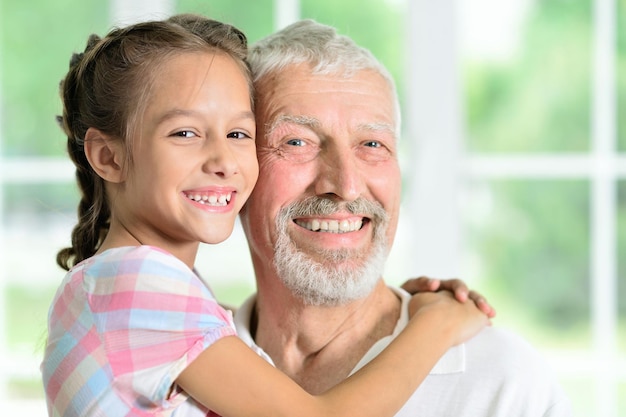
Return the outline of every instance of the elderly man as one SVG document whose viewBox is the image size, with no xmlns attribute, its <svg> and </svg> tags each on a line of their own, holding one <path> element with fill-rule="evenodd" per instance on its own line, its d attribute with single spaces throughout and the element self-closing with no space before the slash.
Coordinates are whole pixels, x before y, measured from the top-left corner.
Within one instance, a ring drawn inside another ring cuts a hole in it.
<svg viewBox="0 0 626 417">
<path fill-rule="evenodd" d="M 381 273 L 395 234 L 399 212 L 401 179 L 397 156 L 397 138 L 399 131 L 399 108 L 394 83 L 387 71 L 371 54 L 330 28 L 311 21 L 302 21 L 280 31 L 252 46 L 250 57 L 257 97 L 257 141 L 260 172 L 258 183 L 241 216 L 255 270 L 258 292 L 238 311 L 235 320 L 240 336 L 263 356 L 312 393 L 320 393 L 347 377 L 377 355 L 407 324 L 409 294 L 385 285 Z M 397 416 L 453 416 L 458 417 L 571 416 L 569 403 L 543 361 L 523 340 L 491 326 L 469 341 L 448 351 Z"/>
</svg>

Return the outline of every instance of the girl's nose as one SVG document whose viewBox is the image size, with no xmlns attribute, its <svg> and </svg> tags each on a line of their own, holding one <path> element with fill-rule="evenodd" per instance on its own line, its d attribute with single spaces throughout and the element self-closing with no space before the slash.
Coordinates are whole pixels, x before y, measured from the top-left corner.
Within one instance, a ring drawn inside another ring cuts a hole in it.
<svg viewBox="0 0 626 417">
<path fill-rule="evenodd" d="M 205 172 L 214 174 L 221 177 L 228 178 L 237 172 L 238 168 L 237 160 L 226 139 L 224 139 L 207 141 L 204 151 L 206 154 L 206 158 L 203 165 L 203 169 Z"/>
</svg>

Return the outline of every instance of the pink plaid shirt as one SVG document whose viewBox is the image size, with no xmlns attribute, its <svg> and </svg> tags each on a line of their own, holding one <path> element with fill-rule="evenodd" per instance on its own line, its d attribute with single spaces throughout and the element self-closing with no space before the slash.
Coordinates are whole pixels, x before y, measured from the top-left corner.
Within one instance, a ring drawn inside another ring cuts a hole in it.
<svg viewBox="0 0 626 417">
<path fill-rule="evenodd" d="M 175 379 L 203 350 L 222 337 L 235 335 L 231 314 L 220 307 L 210 291 L 194 272 L 177 258 L 155 247 L 141 246 L 110 249 L 82 262 L 68 273 L 57 292 L 49 313 L 48 339 L 42 367 L 43 379 L 50 416 L 206 416 L 208 411 L 176 389 Z"/>
</svg>

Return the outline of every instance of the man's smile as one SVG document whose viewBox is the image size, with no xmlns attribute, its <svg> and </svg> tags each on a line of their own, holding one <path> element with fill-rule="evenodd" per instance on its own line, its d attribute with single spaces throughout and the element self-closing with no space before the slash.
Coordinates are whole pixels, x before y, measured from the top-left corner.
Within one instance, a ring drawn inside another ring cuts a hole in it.
<svg viewBox="0 0 626 417">
<path fill-rule="evenodd" d="M 315 219 L 295 219 L 294 222 L 300 226 L 311 231 L 318 232 L 343 233 L 353 232 L 361 229 L 363 222 L 368 220 L 363 218 L 355 219 L 345 219 L 341 220 L 333 219 L 313 218 Z"/>
</svg>

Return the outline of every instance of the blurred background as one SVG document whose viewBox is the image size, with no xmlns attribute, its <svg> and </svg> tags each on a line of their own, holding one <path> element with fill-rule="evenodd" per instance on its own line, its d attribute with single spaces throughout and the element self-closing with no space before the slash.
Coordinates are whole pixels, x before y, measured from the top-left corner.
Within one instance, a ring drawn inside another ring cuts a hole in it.
<svg viewBox="0 0 626 417">
<path fill-rule="evenodd" d="M 460 277 L 487 296 L 499 312 L 495 324 L 519 332 L 547 357 L 573 402 L 576 417 L 626 417 L 626 0 L 331 0 L 28 0 L 0 0 L 0 403 L 9 415 L 45 416 L 39 366 L 43 354 L 47 308 L 64 273 L 55 263 L 56 251 L 68 244 L 78 199 L 71 165 L 65 154 L 65 140 L 54 120 L 61 110 L 57 89 L 72 53 L 82 51 L 89 33 L 105 34 L 112 26 L 183 12 L 196 12 L 236 25 L 254 41 L 299 18 L 312 18 L 333 26 L 371 50 L 389 68 L 396 80 L 403 108 L 401 156 L 404 178 L 402 218 L 385 277 L 390 284 L 400 283 L 410 276 Z M 219 299 L 236 305 L 254 290 L 253 273 L 243 233 L 238 224 L 234 234 L 225 244 L 201 248 L 197 268 L 211 280 Z"/>
</svg>

